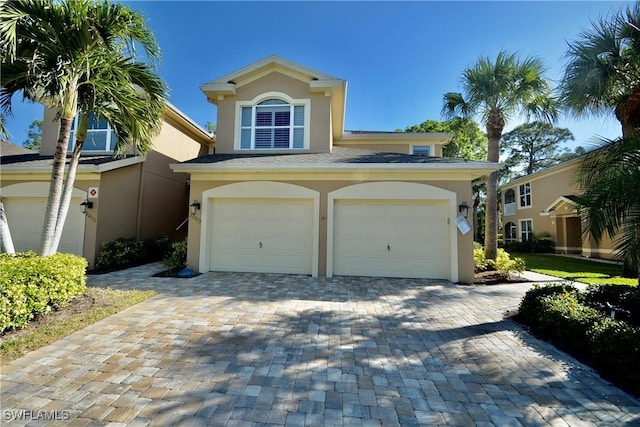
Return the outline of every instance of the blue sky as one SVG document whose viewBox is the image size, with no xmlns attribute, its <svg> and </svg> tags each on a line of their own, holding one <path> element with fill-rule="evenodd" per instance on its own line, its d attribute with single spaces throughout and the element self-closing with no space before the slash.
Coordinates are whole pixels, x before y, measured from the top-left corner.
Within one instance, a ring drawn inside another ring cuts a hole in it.
<svg viewBox="0 0 640 427">
<path fill-rule="evenodd" d="M 508 2 L 423 1 L 405 2 L 304 2 L 133 1 L 126 3 L 143 13 L 156 36 L 163 51 L 163 61 L 159 70 L 171 89 L 170 102 L 201 125 L 216 121 L 216 111 L 198 88 L 202 84 L 273 54 L 349 81 L 345 128 L 351 130 L 393 130 L 419 123 L 427 119 L 441 120 L 442 96 L 445 92 L 460 90 L 459 79 L 464 69 L 470 66 L 482 55 L 493 57 L 502 49 L 524 56 L 538 56 L 548 68 L 547 76 L 555 82 L 561 78 L 567 41 L 575 40 L 581 31 L 590 27 L 590 21 L 631 3 L 625 2 L 568 1 Z M 595 135 L 613 138 L 620 135 L 620 127 L 614 118 L 594 117 L 576 120 L 563 116 L 556 125 L 570 129 L 577 138 L 570 146 L 589 145 Z M 26 129 L 33 120 L 42 118 L 42 107 L 23 103 L 14 98 L 14 117 L 8 119 L 7 126 L 15 142 L 22 143 L 26 138 Z M 517 119 L 508 124 L 509 129 L 520 123 Z"/>
</svg>

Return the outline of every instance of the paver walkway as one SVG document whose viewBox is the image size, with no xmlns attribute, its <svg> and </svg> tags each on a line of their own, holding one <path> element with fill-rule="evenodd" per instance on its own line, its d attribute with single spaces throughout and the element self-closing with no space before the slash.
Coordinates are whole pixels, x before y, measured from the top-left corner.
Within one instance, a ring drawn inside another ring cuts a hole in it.
<svg viewBox="0 0 640 427">
<path fill-rule="evenodd" d="M 640 402 L 599 378 L 596 374 L 563 353 L 534 338 L 504 316 L 506 310 L 514 309 L 529 285 L 463 286 L 441 281 L 336 277 L 329 279 L 290 275 L 210 273 L 189 279 L 150 278 L 150 272 L 163 269 L 157 264 L 90 278 L 91 286 L 156 289 L 159 295 L 2 367 L 2 425 L 50 425 L 44 418 L 58 418 L 57 425 L 266 425 L 389 426 L 396 425 L 515 426 L 524 425 L 615 426 L 640 424 Z"/>
</svg>

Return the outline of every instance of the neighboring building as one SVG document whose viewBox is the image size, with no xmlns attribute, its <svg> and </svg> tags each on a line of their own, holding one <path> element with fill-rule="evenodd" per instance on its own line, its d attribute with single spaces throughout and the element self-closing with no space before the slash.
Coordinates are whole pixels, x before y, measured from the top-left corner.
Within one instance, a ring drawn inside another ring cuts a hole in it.
<svg viewBox="0 0 640 427">
<path fill-rule="evenodd" d="M 556 253 L 571 254 L 581 254 L 586 257 L 613 259 L 616 255 L 611 241 L 606 235 L 599 245 L 587 236 L 583 236 L 580 217 L 577 208 L 576 197 L 580 192 L 575 175 L 583 157 L 578 157 L 547 169 L 512 181 L 499 187 L 502 197 L 502 212 L 503 234 L 505 242 L 530 240 L 538 236 L 547 235 L 554 242 Z"/>
<path fill-rule="evenodd" d="M 473 282 L 472 232 L 461 233 L 456 225 L 461 203 L 472 203 L 472 181 L 497 169 L 500 164 L 442 158 L 442 146 L 450 140 L 450 134 L 343 131 L 347 82 L 276 56 L 272 56 L 205 84 L 201 88 L 211 103 L 217 106 L 216 153 L 170 166 L 175 172 L 190 174 L 190 200 L 197 201 L 201 208 L 189 217 L 188 262 L 197 271 L 240 271 L 308 274 L 314 276 L 353 275 L 449 279 L 454 282 Z"/>
<path fill-rule="evenodd" d="M 119 238 L 145 238 L 164 235 L 174 239 L 184 238 L 186 227 L 176 230 L 188 216 L 188 175 L 172 173 L 169 163 L 184 161 L 213 151 L 214 141 L 207 132 L 174 107 L 168 103 L 164 109 L 164 123 L 161 131 L 154 141 L 152 150 L 144 156 L 128 156 L 118 159 L 114 158 L 115 136 L 105 121 L 94 120 L 89 130 L 78 169 L 72 199 L 59 248 L 59 252 L 68 252 L 84 256 L 93 268 L 101 243 Z M 53 110 L 45 109 L 40 153 L 15 153 L 3 152 L 0 158 L 0 190 L 16 251 L 39 250 L 43 221 L 48 195 L 53 156 L 58 133 L 59 123 Z M 92 205 L 83 215 L 80 204 L 91 201 Z"/>
</svg>

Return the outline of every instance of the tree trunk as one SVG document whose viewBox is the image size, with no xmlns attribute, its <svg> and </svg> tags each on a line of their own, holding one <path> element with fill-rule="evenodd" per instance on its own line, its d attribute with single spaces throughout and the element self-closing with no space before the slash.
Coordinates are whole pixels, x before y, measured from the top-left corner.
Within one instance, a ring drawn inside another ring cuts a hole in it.
<svg viewBox="0 0 640 427">
<path fill-rule="evenodd" d="M 485 255 L 486 259 L 495 260 L 497 255 L 497 238 L 498 210 L 497 195 L 498 173 L 499 172 L 495 171 L 488 175 L 485 213 Z M 488 141 L 488 149 L 487 160 L 490 162 L 499 162 L 500 141 L 505 122 L 501 115 L 495 111 L 491 111 L 486 126 Z"/>
<path fill-rule="evenodd" d="M 53 239 L 51 243 L 50 252 L 55 253 L 58 249 L 71 200 L 78 164 L 84 141 L 76 140 L 76 142 L 65 181 L 57 218 Z"/>
<path fill-rule="evenodd" d="M 41 248 L 40 252 L 41 256 L 47 256 L 52 254 L 52 244 L 57 223 L 58 216 L 62 193 L 66 156 L 68 144 L 73 118 L 61 117 L 60 122 L 60 128 L 54 158 L 50 182 L 49 193 L 44 219 L 42 234 Z"/>
<path fill-rule="evenodd" d="M 6 253 L 13 255 L 15 255 L 15 250 L 12 239 L 9 227 L 4 208 L 3 204 L 0 196 L 0 241 L 1 245 L 0 246 L 4 247 Z"/>
</svg>

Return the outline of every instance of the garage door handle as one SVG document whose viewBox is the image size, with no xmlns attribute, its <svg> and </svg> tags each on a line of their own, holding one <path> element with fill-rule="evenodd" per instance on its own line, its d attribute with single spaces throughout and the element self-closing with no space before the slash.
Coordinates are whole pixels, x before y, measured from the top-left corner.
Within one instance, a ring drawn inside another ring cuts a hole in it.
<svg viewBox="0 0 640 427">
<path fill-rule="evenodd" d="M 391 251 L 391 248 L 389 243 L 387 246 L 387 250 L 390 251 Z"/>
<path fill-rule="evenodd" d="M 259 248 L 262 248 L 262 242 L 259 242 Z"/>
</svg>

